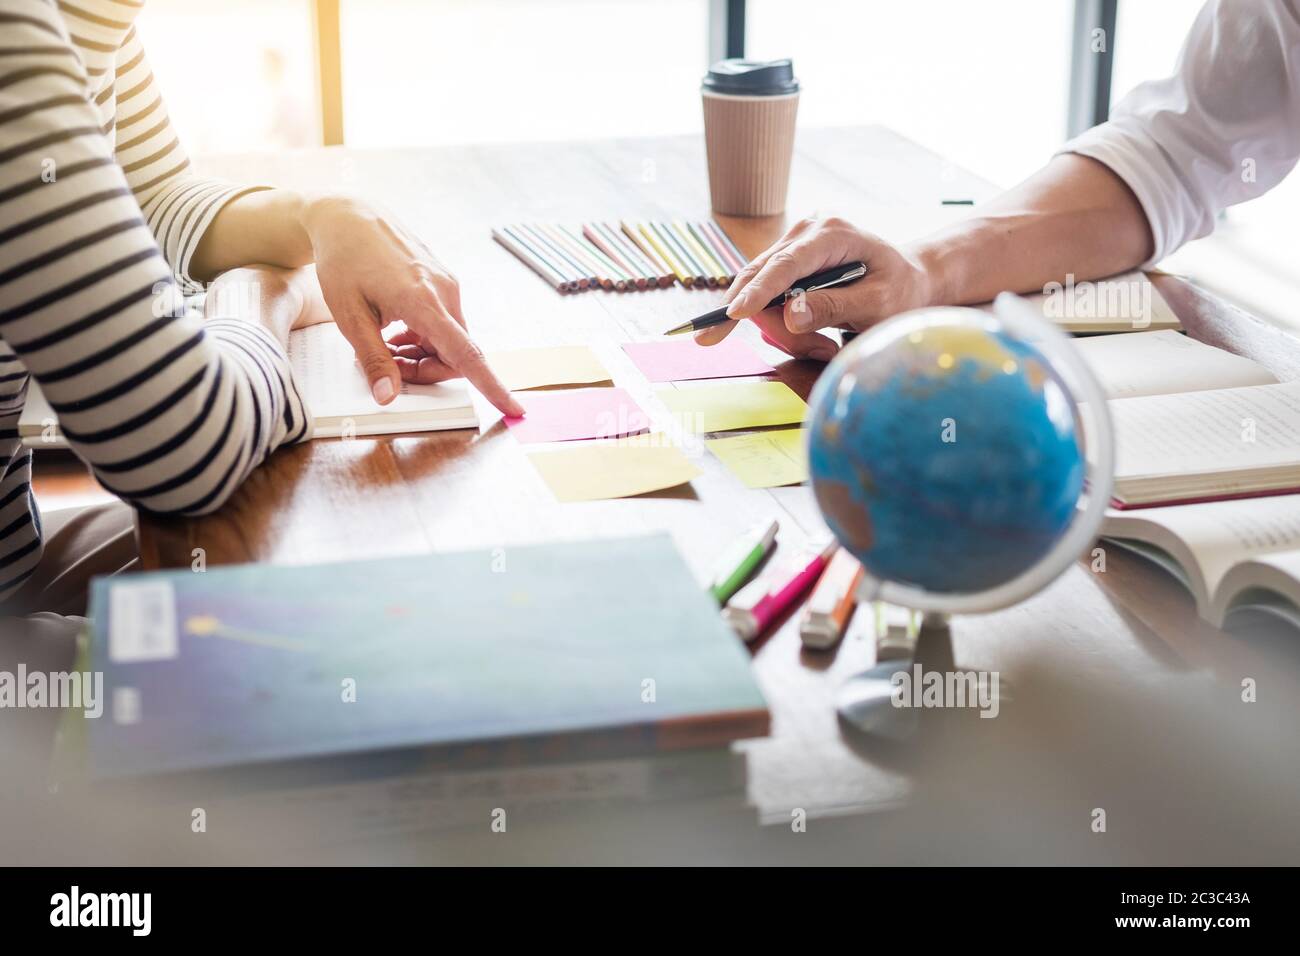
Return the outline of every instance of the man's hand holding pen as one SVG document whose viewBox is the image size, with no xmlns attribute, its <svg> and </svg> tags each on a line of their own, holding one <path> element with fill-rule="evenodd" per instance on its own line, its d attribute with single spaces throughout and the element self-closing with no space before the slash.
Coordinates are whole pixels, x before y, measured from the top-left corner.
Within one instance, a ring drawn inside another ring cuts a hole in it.
<svg viewBox="0 0 1300 956">
<path fill-rule="evenodd" d="M 727 336 L 738 320 L 751 319 L 759 326 L 765 340 L 796 357 L 829 361 L 840 348 L 834 340 L 816 330 L 834 328 L 861 331 L 887 317 L 934 302 L 935 281 L 933 273 L 915 253 L 897 247 L 838 218 L 800 221 L 739 273 L 726 294 L 726 314 L 732 320 L 697 331 L 694 338 L 702 345 L 716 344 Z M 855 260 L 867 264 L 866 277 L 788 296 L 785 292 L 799 288 L 803 278 Z M 779 297 L 784 302 L 768 306 Z"/>
</svg>

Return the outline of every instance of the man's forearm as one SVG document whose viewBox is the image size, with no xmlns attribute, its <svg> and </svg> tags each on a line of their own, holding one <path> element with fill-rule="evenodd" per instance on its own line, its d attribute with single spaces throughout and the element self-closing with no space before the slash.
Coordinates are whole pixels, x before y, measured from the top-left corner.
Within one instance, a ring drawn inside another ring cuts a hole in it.
<svg viewBox="0 0 1300 956">
<path fill-rule="evenodd" d="M 1073 273 L 1076 280 L 1096 279 L 1131 269 L 1149 259 L 1153 246 L 1150 227 L 1138 201 L 1126 184 L 1104 165 L 1082 156 L 1064 154 L 1020 185 L 979 207 L 977 216 L 911 245 L 907 251 L 921 263 L 932 284 L 929 298 L 933 304 L 970 304 L 988 301 L 1003 289 L 1024 292 L 1041 291 L 1044 285 Z"/>
<path fill-rule="evenodd" d="M 210 281 L 223 272 L 243 266 L 266 265 L 292 269 L 311 263 L 313 259 L 312 243 L 302 223 L 308 199 L 290 190 L 271 189 L 248 193 L 235 199 L 222 208 L 207 229 L 190 263 L 190 274 L 201 281 Z"/>
</svg>

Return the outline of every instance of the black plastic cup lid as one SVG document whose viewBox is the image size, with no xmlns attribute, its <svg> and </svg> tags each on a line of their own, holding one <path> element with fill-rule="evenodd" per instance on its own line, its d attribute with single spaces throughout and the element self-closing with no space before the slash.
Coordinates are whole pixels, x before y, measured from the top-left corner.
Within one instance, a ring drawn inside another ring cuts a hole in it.
<svg viewBox="0 0 1300 956">
<path fill-rule="evenodd" d="M 722 94 L 749 96 L 766 96 L 790 94 L 799 92 L 799 84 L 793 73 L 792 61 L 788 59 L 761 61 L 734 58 L 720 61 L 713 65 L 702 81 L 702 90 Z"/>
</svg>

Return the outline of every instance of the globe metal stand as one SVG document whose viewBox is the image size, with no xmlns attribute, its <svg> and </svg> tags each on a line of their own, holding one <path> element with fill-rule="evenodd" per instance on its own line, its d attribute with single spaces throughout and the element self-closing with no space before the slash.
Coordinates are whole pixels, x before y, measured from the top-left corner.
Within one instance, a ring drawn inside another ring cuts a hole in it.
<svg viewBox="0 0 1300 956">
<path fill-rule="evenodd" d="M 921 633 L 949 629 L 951 616 L 943 612 L 924 612 L 917 634 L 911 640 L 911 654 L 891 658 L 846 679 L 837 692 L 836 708 L 840 718 L 860 732 L 893 741 L 905 740 L 914 734 L 920 719 L 916 708 L 897 706 L 895 674 L 911 671 L 915 660 L 915 649 Z"/>
</svg>

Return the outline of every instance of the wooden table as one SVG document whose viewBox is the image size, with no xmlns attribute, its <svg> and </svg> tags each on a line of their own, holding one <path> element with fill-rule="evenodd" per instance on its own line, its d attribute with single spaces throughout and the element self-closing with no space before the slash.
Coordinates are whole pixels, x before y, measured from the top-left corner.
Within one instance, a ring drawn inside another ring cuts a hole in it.
<svg viewBox="0 0 1300 956">
<path fill-rule="evenodd" d="M 189 566 L 194 548 L 203 548 L 208 562 L 308 563 L 667 530 L 699 576 L 732 538 L 763 515 L 778 514 L 786 539 L 825 531 L 808 487 L 749 491 L 699 446 L 687 451 L 704 472 L 688 490 L 604 502 L 558 504 L 524 458 L 524 449 L 489 415 L 483 429 L 374 439 L 316 441 L 277 452 L 217 514 L 196 520 L 143 519 L 140 544 L 147 568 Z M 275 183 L 299 189 L 345 189 L 384 203 L 412 225 L 460 277 L 470 327 L 484 349 L 582 343 L 592 345 L 621 384 L 652 414 L 666 420 L 664 410 L 618 345 L 653 338 L 669 325 L 714 306 L 722 293 L 676 287 L 652 292 L 558 295 L 489 238 L 491 225 L 520 221 L 709 216 L 702 141 L 678 138 L 372 152 L 332 149 L 208 162 L 206 170 L 236 180 Z M 948 635 L 924 638 L 919 657 L 935 667 L 950 659 L 963 668 L 1000 670 L 1013 685 L 1018 659 L 1043 651 L 1070 659 L 1082 679 L 1210 666 L 1231 680 L 1255 659 L 1256 648 L 1200 623 L 1185 595 L 1160 573 L 1111 549 L 1105 575 L 1076 566 L 1045 592 L 1018 607 L 991 615 L 957 619 Z M 806 653 L 790 620 L 754 648 L 754 669 L 774 715 L 771 737 L 749 743 L 751 797 L 766 819 L 788 821 L 792 806 L 824 814 L 889 804 L 905 793 L 906 776 L 842 735 L 832 704 L 842 679 L 873 662 L 874 646 L 852 633 L 834 653 Z M 966 211 L 939 203 L 942 199 L 987 199 L 996 189 L 884 129 L 801 131 L 789 203 L 792 215 L 837 213 L 891 239 L 908 239 Z M 1294 341 L 1176 279 L 1160 278 L 1160 288 L 1194 335 L 1259 358 L 1287 379 L 1300 374 Z M 743 250 L 751 256 L 779 236 L 787 224 L 780 218 L 745 220 L 721 220 Z M 780 378 L 805 398 L 821 366 L 787 359 L 742 328 L 777 367 Z"/>
</svg>

